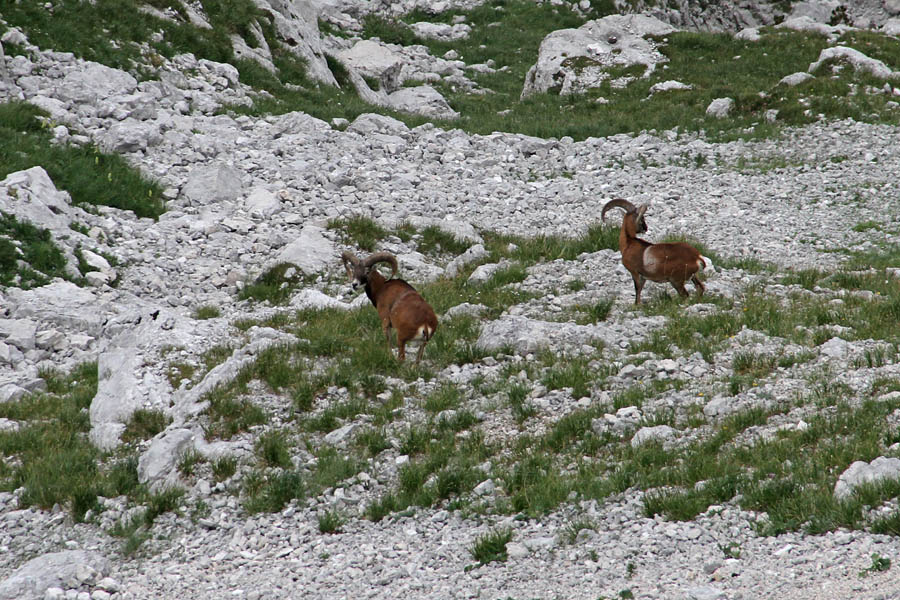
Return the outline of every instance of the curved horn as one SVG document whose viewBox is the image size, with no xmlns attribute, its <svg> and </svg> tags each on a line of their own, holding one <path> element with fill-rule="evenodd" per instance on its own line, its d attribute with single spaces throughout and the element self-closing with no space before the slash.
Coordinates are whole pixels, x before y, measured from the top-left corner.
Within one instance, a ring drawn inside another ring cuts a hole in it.
<svg viewBox="0 0 900 600">
<path fill-rule="evenodd" d="M 368 257 L 361 262 L 362 266 L 369 268 L 373 267 L 377 262 L 386 262 L 391 266 L 392 270 L 391 278 L 397 274 L 398 268 L 398 263 L 396 257 L 389 252 L 377 252 Z"/>
<path fill-rule="evenodd" d="M 353 268 L 359 265 L 359 260 L 353 253 L 348 251 L 344 251 L 341 256 L 345 269 L 347 273 L 348 277 L 353 277 Z"/>
<path fill-rule="evenodd" d="M 605 215 L 609 209 L 616 208 L 622 208 L 628 213 L 633 213 L 638 209 L 630 202 L 621 198 L 617 198 L 606 203 L 602 210 L 601 219 L 605 221 Z"/>
</svg>

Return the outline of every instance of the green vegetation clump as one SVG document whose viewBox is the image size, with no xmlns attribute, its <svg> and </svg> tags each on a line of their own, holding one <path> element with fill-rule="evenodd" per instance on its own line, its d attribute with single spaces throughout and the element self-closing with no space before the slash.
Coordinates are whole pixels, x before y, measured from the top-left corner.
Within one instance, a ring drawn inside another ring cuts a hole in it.
<svg viewBox="0 0 900 600">
<path fill-rule="evenodd" d="M 472 557 L 478 561 L 481 565 L 496 561 L 505 562 L 508 557 L 506 546 L 512 540 L 513 534 L 511 529 L 507 528 L 493 530 L 485 534 L 478 536 L 470 550 Z"/>
<path fill-rule="evenodd" d="M 47 113 L 27 103 L 15 101 L 0 104 L 0 179 L 13 172 L 37 166 L 44 168 L 58 189 L 67 191 L 71 196 L 74 204 L 88 208 L 99 205 L 133 211 L 138 217 L 156 218 L 165 211 L 161 185 L 142 175 L 138 170 L 130 166 L 120 155 L 103 153 L 95 146 L 62 145 L 53 143 Z"/>
<path fill-rule="evenodd" d="M 25 221 L 20 221 L 10 215 L 0 213 L 0 286 L 15 285 L 24 289 L 28 289 L 45 285 L 53 278 L 57 277 L 71 279 L 65 269 L 66 259 L 61 249 L 54 243 L 48 230 L 38 228 Z"/>
<path fill-rule="evenodd" d="M 21 507 L 33 506 L 48 510 L 57 504 L 66 507 L 76 522 L 82 521 L 90 514 L 97 514 L 102 510 L 97 497 L 128 496 L 134 503 L 150 505 L 141 524 L 151 524 L 157 515 L 173 509 L 173 501 L 164 501 L 172 494 L 152 495 L 138 481 L 136 455 L 125 453 L 115 456 L 107 456 L 90 443 L 87 437 L 90 427 L 87 409 L 97 390 L 97 363 L 86 363 L 66 374 L 50 371 L 41 373 L 47 385 L 47 391 L 28 395 L 19 400 L 0 403 L 0 417 L 20 422 L 21 426 L 16 430 L 0 431 L 0 455 L 7 458 L 0 462 L 0 491 L 23 489 L 18 501 Z M 134 538 L 135 549 L 140 543 Z"/>
<path fill-rule="evenodd" d="M 161 432 L 170 424 L 171 418 L 162 411 L 153 409 L 137 409 L 131 416 L 121 436 L 122 441 L 126 442 L 149 439 Z"/>
</svg>

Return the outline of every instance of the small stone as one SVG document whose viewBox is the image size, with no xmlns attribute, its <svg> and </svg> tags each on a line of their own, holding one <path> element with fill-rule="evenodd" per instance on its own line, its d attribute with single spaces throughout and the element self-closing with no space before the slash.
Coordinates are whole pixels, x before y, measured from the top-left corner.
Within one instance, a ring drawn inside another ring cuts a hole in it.
<svg viewBox="0 0 900 600">
<path fill-rule="evenodd" d="M 65 597 L 65 592 L 63 589 L 56 587 L 49 587 L 44 593 L 44 600 L 60 600 Z"/>
</svg>

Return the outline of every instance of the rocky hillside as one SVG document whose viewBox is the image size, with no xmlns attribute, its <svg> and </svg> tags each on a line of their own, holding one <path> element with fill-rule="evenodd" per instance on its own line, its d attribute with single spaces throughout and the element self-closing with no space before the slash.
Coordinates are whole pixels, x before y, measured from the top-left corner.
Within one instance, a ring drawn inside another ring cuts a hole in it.
<svg viewBox="0 0 900 600">
<path fill-rule="evenodd" d="M 212 3 L 153 2 L 144 8 L 159 35 L 102 57 L 40 45 L 53 31 L 2 16 L 0 190 L 0 599 L 11 598 L 479 598 L 900 598 L 896 575 L 900 544 L 900 156 L 897 152 L 900 68 L 894 3 L 805 3 L 733 35 L 683 32 L 684 23 L 649 9 L 643 16 L 598 15 L 592 3 L 552 10 L 569 26 L 528 49 L 528 58 L 478 56 L 464 39 L 479 35 L 478 10 L 531 11 L 532 4 L 360 7 L 272 2 L 228 36 Z M 351 289 L 339 257 L 387 250 L 440 317 L 419 365 L 396 361 L 366 296 Z M 646 240 L 690 242 L 706 256 L 705 295 L 681 299 L 666 283 L 647 283 L 640 307 L 619 253 L 620 210 L 600 219 L 603 204 L 618 197 L 648 204 Z M 400 22 L 449 46 L 393 43 L 366 33 L 367 15 Z M 588 124 L 547 138 L 528 134 L 538 121 L 560 128 L 567 114 Z M 772 50 L 787 47 L 803 57 L 781 56 L 784 72 L 752 68 Z M 291 83 L 283 46 L 291 39 L 308 70 Z M 597 115 L 639 124 L 625 133 L 605 135 Z M 642 127 L 648 106 L 668 111 L 658 128 Z M 195 51 L 167 54 L 191 27 Z M 304 112 L 291 103 L 319 101 L 333 83 L 345 88 Z M 485 135 L 479 109 L 505 125 Z M 246 59 L 281 78 L 276 84 L 247 67 Z"/>
</svg>

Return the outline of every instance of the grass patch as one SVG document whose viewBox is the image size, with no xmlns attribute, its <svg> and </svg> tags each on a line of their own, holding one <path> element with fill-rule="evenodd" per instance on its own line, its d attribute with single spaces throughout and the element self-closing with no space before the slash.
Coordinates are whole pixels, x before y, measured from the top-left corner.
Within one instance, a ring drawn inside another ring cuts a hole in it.
<svg viewBox="0 0 900 600">
<path fill-rule="evenodd" d="M 505 562 L 508 557 L 506 546 L 512 540 L 513 534 L 511 529 L 507 528 L 501 528 L 492 530 L 482 535 L 478 536 L 470 549 L 471 556 L 481 565 L 487 564 L 494 561 Z"/>
<path fill-rule="evenodd" d="M 401 441 L 400 452 L 409 455 L 411 460 L 399 470 L 399 488 L 386 494 L 366 507 L 366 517 L 374 521 L 379 521 L 390 513 L 402 511 L 411 506 L 430 506 L 438 502 L 463 496 L 485 479 L 485 474 L 475 468 L 494 452 L 485 442 L 483 433 L 477 430 L 469 430 L 467 436 L 459 436 L 458 432 L 467 430 L 476 422 L 469 413 L 462 412 L 452 419 L 412 426 Z"/>
<path fill-rule="evenodd" d="M 177 465 L 177 469 L 180 474 L 186 477 L 193 476 L 196 465 L 204 462 L 204 457 L 195 448 L 191 447 L 188 451 L 184 452 L 179 458 Z"/>
<path fill-rule="evenodd" d="M 267 302 L 273 305 L 279 305 L 287 302 L 298 287 L 308 281 L 295 266 L 287 263 L 283 263 L 272 267 L 242 288 L 237 295 L 240 300 L 252 300 L 258 302 Z"/>
<path fill-rule="evenodd" d="M 460 389 L 453 384 L 445 383 L 434 392 L 427 397 L 423 406 L 425 410 L 432 413 L 436 413 L 457 408 L 460 404 L 462 400 L 462 395 Z"/>
<path fill-rule="evenodd" d="M 338 231 L 344 243 L 369 252 L 373 252 L 377 242 L 388 236 L 389 232 L 379 225 L 375 220 L 368 217 L 358 215 L 349 218 L 329 220 L 327 228 Z"/>
<path fill-rule="evenodd" d="M 204 305 L 197 308 L 194 312 L 194 318 L 200 320 L 205 320 L 217 318 L 221 316 L 221 311 L 218 307 L 211 305 Z"/>
<path fill-rule="evenodd" d="M 38 228 L 27 222 L 17 220 L 14 216 L 0 213 L 0 285 L 7 286 L 13 285 L 25 289 L 29 289 L 47 284 L 55 277 L 72 280 L 66 269 L 66 259 L 62 251 L 54 242 L 49 230 Z"/>
<path fill-rule="evenodd" d="M 449 253 L 455 255 L 461 254 L 467 250 L 471 244 L 467 241 L 456 238 L 453 234 L 445 231 L 436 226 L 428 226 L 421 231 L 421 238 L 418 244 L 418 250 L 423 253 L 432 254 Z"/>
<path fill-rule="evenodd" d="M 45 169 L 57 188 L 67 191 L 75 204 L 87 207 L 102 205 L 132 211 L 139 217 L 156 218 L 165 211 L 161 185 L 148 179 L 126 162 L 120 155 L 103 153 L 95 146 L 63 145 L 52 143 L 52 135 L 48 127 L 47 114 L 29 103 L 9 102 L 0 105 L 0 179 L 11 173 L 40 165 Z M 59 46 L 48 46 L 61 51 Z"/>
<path fill-rule="evenodd" d="M 306 497 L 306 487 L 303 477 L 299 472 L 292 470 L 278 470 L 266 473 L 254 471 L 245 476 L 243 488 L 245 493 L 244 508 L 251 514 L 262 512 L 276 512 L 281 510 L 286 504 L 292 500 Z"/>
<path fill-rule="evenodd" d="M 571 388 L 573 397 L 577 399 L 590 396 L 592 385 L 602 382 L 606 375 L 605 373 L 597 373 L 588 366 L 589 360 L 582 357 L 571 357 L 564 360 L 557 360 L 556 357 L 550 358 L 545 358 L 551 365 L 541 379 L 541 383 L 551 390 Z"/>
<path fill-rule="evenodd" d="M 265 433 L 257 439 L 255 446 L 255 452 L 264 466 L 273 467 L 287 468 L 291 466 L 291 456 L 290 451 L 285 434 L 279 431 L 271 431 Z"/>
<path fill-rule="evenodd" d="M 567 237 L 555 235 L 542 235 L 527 238 L 488 232 L 484 233 L 485 246 L 496 259 L 505 257 L 526 264 L 534 264 L 540 262 L 548 262 L 560 259 L 568 261 L 574 260 L 583 253 L 591 253 L 606 249 L 618 250 L 619 227 L 597 223 L 590 226 L 583 235 L 576 237 Z"/>
<path fill-rule="evenodd" d="M 507 390 L 507 397 L 510 408 L 517 423 L 522 424 L 537 413 L 537 409 L 527 400 L 529 389 L 524 383 L 512 383 Z"/>
<path fill-rule="evenodd" d="M 161 410 L 151 409 L 138 409 L 132 413 L 121 436 L 122 441 L 127 443 L 132 441 L 149 439 L 162 432 L 171 422 L 171 418 Z"/>
<path fill-rule="evenodd" d="M 331 534 L 340 533 L 342 528 L 347 521 L 346 517 L 336 510 L 329 510 L 318 516 L 318 528 L 320 533 Z"/>
<path fill-rule="evenodd" d="M 264 411 L 250 400 L 243 398 L 234 398 L 221 387 L 212 391 L 209 396 L 208 422 L 204 429 L 207 439 L 230 439 L 239 432 L 246 431 L 252 427 L 266 423 L 268 418 Z"/>
<path fill-rule="evenodd" d="M 32 506 L 50 510 L 56 503 L 67 507 L 76 521 L 81 521 L 88 510 L 97 509 L 97 496 L 134 495 L 138 489 L 136 458 L 126 456 L 118 459 L 106 458 L 86 439 L 90 426 L 87 410 L 97 390 L 97 363 L 86 363 L 65 374 L 57 372 L 42 372 L 47 385 L 47 392 L 28 395 L 17 401 L 0 403 L 0 417 L 24 422 L 17 431 L 0 432 L 0 456 L 14 458 L 13 462 L 2 461 L 3 467 L 0 471 L 0 490 L 11 491 L 22 488 L 18 503 L 21 508 Z"/>
<path fill-rule="evenodd" d="M 576 305 L 575 309 L 579 314 L 576 320 L 576 324 L 595 324 L 606 320 L 610 314 L 615 303 L 613 298 L 602 299 L 591 304 L 585 305 Z"/>
</svg>

